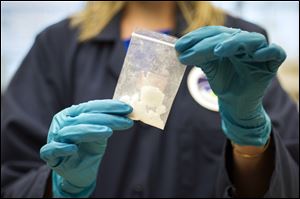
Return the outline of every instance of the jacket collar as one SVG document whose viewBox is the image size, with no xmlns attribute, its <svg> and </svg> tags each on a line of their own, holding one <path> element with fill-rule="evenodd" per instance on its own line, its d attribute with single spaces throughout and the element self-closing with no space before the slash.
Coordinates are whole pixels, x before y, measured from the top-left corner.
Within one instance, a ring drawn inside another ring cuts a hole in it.
<svg viewBox="0 0 300 199">
<path fill-rule="evenodd" d="M 113 42 L 113 48 L 108 63 L 108 69 L 111 73 L 113 77 L 117 80 L 119 76 L 123 63 L 126 54 L 126 50 L 123 42 L 120 38 L 120 24 L 122 13 L 123 12 L 119 12 L 98 35 L 90 40 L 92 42 L 96 42 L 101 45 L 101 42 Z M 182 32 L 186 27 L 186 23 L 181 13 L 177 8 L 176 17 L 176 25 L 175 29 L 171 32 L 171 35 L 178 37 L 182 36 Z"/>
<path fill-rule="evenodd" d="M 122 15 L 122 12 L 117 13 L 112 19 L 98 35 L 91 39 L 91 41 L 96 41 L 100 42 L 101 41 L 115 41 L 120 40 L 120 23 Z M 186 27 L 187 24 L 186 23 L 179 9 L 177 9 L 176 14 L 176 25 L 175 30 L 173 30 L 171 34 L 174 36 L 178 37 L 182 36 L 182 33 Z"/>
</svg>

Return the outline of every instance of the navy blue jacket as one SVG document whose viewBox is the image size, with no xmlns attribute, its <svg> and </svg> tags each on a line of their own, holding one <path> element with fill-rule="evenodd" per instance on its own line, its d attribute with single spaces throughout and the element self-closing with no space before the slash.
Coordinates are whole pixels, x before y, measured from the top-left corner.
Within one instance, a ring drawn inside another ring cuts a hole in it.
<svg viewBox="0 0 300 199">
<path fill-rule="evenodd" d="M 78 31 L 70 28 L 68 19 L 51 26 L 37 36 L 35 43 L 21 65 L 2 98 L 1 131 L 1 197 L 42 197 L 44 193 L 46 182 L 51 171 L 39 157 L 39 150 L 46 142 L 49 125 L 54 114 L 69 106 L 90 100 L 112 98 L 126 52 L 124 45 L 119 35 L 119 29 L 120 15 L 117 15 L 99 35 L 89 41 L 82 43 L 77 42 Z M 228 197 L 234 188 L 227 170 L 230 166 L 230 146 L 221 129 L 219 113 L 208 110 L 197 103 L 191 96 L 187 87 L 187 77 L 190 67 L 185 74 L 168 119 L 164 132 L 160 130 L 138 122 L 131 129 L 114 134 L 109 140 L 107 149 L 99 170 L 97 186 L 91 197 Z M 273 148 L 275 156 L 275 166 L 266 197 L 299 197 L 299 115 L 295 105 L 281 87 L 276 78 L 268 89 L 264 99 L 264 106 L 272 120 L 272 126 Z M 227 16 L 226 26 L 266 34 L 262 28 L 237 18 Z M 177 27 L 173 34 L 179 37 L 185 26 L 182 16 L 177 16 Z"/>
</svg>

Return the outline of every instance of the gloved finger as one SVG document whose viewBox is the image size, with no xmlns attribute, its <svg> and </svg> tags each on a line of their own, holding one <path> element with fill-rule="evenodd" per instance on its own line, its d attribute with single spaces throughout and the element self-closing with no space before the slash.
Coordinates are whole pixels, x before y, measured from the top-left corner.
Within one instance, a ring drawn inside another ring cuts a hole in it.
<svg viewBox="0 0 300 199">
<path fill-rule="evenodd" d="M 72 143 L 76 144 L 86 142 L 95 142 L 109 138 L 112 134 L 113 133 L 112 129 L 106 126 L 97 125 L 91 124 L 77 124 L 79 125 L 67 126 L 58 131 L 54 136 L 54 140 L 58 142 L 68 143 Z"/>
<path fill-rule="evenodd" d="M 63 157 L 70 156 L 78 152 L 78 148 L 75 144 L 71 144 L 63 143 L 53 141 L 43 146 L 40 150 L 40 156 L 50 167 L 54 167 L 58 165 Z"/>
<path fill-rule="evenodd" d="M 81 114 L 75 117 L 67 117 L 65 121 L 64 126 L 70 126 L 80 124 L 91 124 L 98 125 L 107 126 L 113 130 L 124 130 L 129 128 L 133 126 L 133 121 L 130 119 L 124 116 L 115 115 L 102 113 L 81 113 Z"/>
<path fill-rule="evenodd" d="M 252 32 L 252 33 L 244 31 L 238 32 L 240 33 L 235 34 L 229 38 L 217 45 L 214 50 L 215 54 L 216 55 L 222 57 L 228 57 L 236 55 L 240 55 L 245 53 L 247 54 L 251 54 L 255 52 L 255 51 L 268 45 L 266 38 L 261 34 Z"/>
<path fill-rule="evenodd" d="M 201 42 L 204 38 L 205 39 L 209 37 L 215 36 L 219 34 L 226 33 L 230 34 L 234 33 L 238 31 L 238 29 L 223 27 L 225 26 L 206 26 L 193 31 L 185 35 L 179 39 L 177 41 L 175 44 L 175 49 L 180 53 L 185 51 L 193 46 L 197 43 Z"/>
<path fill-rule="evenodd" d="M 279 46 L 275 44 L 270 44 L 270 45 L 264 48 L 257 50 L 253 55 L 253 60 L 257 61 L 258 62 L 269 62 L 268 67 L 269 65 L 269 70 L 272 72 L 276 72 L 281 63 L 285 60 L 287 55 L 286 54 L 284 50 Z"/>
<path fill-rule="evenodd" d="M 230 37 L 230 34 L 226 33 L 222 33 L 215 36 L 207 38 L 196 44 L 190 48 L 183 52 L 179 54 L 179 61 L 184 64 L 189 65 L 197 65 L 197 64 L 201 66 L 201 64 L 218 59 L 219 57 L 214 54 L 214 49 L 216 45 L 217 45 L 225 39 Z"/>
<path fill-rule="evenodd" d="M 120 101 L 106 99 L 108 100 L 96 100 L 90 101 L 76 105 L 74 105 L 64 110 L 64 114 L 71 116 L 76 116 L 80 114 L 81 113 L 106 113 L 113 114 L 126 115 L 132 112 L 132 107 L 125 103 Z"/>
</svg>

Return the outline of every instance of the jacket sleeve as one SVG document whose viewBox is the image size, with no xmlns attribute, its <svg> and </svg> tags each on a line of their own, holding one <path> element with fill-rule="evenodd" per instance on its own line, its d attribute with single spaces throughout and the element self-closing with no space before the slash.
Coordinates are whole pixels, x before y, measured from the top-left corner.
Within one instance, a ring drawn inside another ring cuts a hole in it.
<svg viewBox="0 0 300 199">
<path fill-rule="evenodd" d="M 265 197 L 278 198 L 286 197 L 291 198 L 299 197 L 299 115 L 297 107 L 283 90 L 276 78 L 268 89 L 264 99 L 264 106 L 272 121 L 272 133 L 271 133 L 275 156 L 274 157 L 274 163 L 275 163 L 268 190 L 265 194 Z M 217 194 L 221 197 L 230 197 L 234 188 L 229 177 L 229 173 L 228 168 L 230 168 L 231 150 L 230 142 L 226 143 L 226 148 L 224 155 L 223 163 L 220 169 L 219 177 L 217 185 Z"/>
<path fill-rule="evenodd" d="M 287 94 L 282 88 L 276 78 L 273 82 L 264 99 L 264 105 L 272 121 L 273 133 L 273 140 L 275 151 L 275 166 L 271 180 L 270 184 L 269 189 L 265 195 L 265 197 L 299 197 L 299 114 L 298 109 L 295 103 L 291 100 Z"/>
<path fill-rule="evenodd" d="M 68 93 L 63 91 L 66 89 L 61 85 L 66 85 L 62 76 L 62 61 L 60 52 L 57 50 L 59 46 L 55 46 L 56 42 L 53 41 L 54 37 L 49 37 L 49 31 L 44 31 L 37 37 L 35 42 L 31 49 L 23 61 L 2 98 L 1 103 L 1 197 L 42 197 L 45 191 L 46 183 L 50 170 L 40 158 L 39 153 L 40 148 L 46 143 L 47 139 L 48 128 L 50 125 L 52 117 L 55 113 L 64 107 Z"/>
</svg>

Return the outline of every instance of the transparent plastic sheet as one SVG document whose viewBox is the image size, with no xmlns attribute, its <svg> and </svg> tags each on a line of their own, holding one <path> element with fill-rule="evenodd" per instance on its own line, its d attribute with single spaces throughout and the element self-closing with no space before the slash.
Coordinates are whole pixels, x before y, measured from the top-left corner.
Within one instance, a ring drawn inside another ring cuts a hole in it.
<svg viewBox="0 0 300 199">
<path fill-rule="evenodd" d="M 164 129 L 173 102 L 183 77 L 186 66 L 182 65 L 178 60 L 174 46 L 177 39 L 167 35 L 142 29 L 138 29 L 132 33 L 132 35 L 130 43 L 114 94 L 113 99 L 119 100 L 129 104 L 133 107 L 133 112 L 127 116 L 134 120 L 139 120 L 145 123 L 161 129 Z"/>
</svg>

